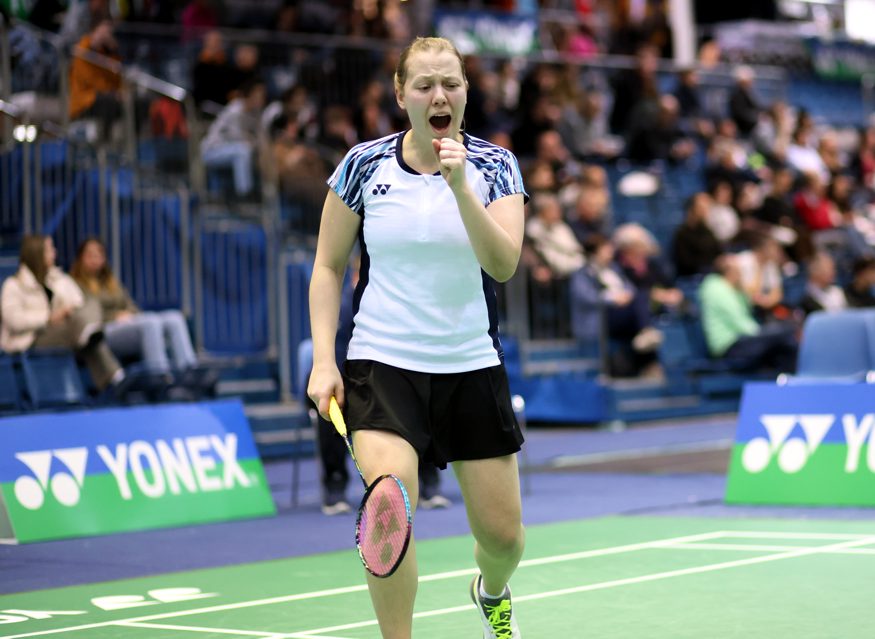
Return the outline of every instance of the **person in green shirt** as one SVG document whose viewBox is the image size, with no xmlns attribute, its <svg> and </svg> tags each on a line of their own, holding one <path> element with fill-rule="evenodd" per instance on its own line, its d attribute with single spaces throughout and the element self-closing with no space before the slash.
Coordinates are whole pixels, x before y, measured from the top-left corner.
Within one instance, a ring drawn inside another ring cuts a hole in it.
<svg viewBox="0 0 875 639">
<path fill-rule="evenodd" d="M 795 369 L 798 346 L 794 326 L 778 323 L 760 325 L 754 318 L 751 302 L 742 289 L 741 272 L 737 256 L 733 254 L 724 254 L 715 259 L 714 272 L 705 277 L 699 289 L 702 324 L 709 352 L 712 357 L 723 358 L 729 362 L 733 369 L 746 371 L 761 370 L 772 370 L 792 373 Z"/>
</svg>

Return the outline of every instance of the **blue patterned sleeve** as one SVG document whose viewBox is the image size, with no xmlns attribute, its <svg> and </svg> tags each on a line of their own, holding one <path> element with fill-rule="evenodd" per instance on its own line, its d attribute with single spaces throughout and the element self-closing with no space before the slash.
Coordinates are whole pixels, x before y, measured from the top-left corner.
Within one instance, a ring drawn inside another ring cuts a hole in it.
<svg viewBox="0 0 875 639">
<path fill-rule="evenodd" d="M 524 202 L 528 202 L 529 197 L 525 190 L 519 165 L 515 156 L 509 151 L 502 149 L 503 152 L 498 160 L 489 192 L 489 203 L 506 196 L 516 194 L 522 194 L 524 197 Z"/>
<path fill-rule="evenodd" d="M 328 179 L 327 184 L 341 199 L 350 209 L 360 215 L 363 213 L 361 162 L 362 156 L 358 148 L 354 147 L 347 154 Z"/>
</svg>

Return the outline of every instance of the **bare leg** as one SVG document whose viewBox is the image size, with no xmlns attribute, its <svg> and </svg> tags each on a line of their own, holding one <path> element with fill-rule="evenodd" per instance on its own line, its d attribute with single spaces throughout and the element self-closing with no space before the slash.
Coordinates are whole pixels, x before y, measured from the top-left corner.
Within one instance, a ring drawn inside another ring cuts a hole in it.
<svg viewBox="0 0 875 639">
<path fill-rule="evenodd" d="M 501 594 L 518 564 L 524 549 L 525 532 L 521 522 L 521 504 L 518 469 L 516 455 L 492 459 L 454 462 L 453 466 L 463 494 L 469 521 L 475 540 L 475 558 L 483 578 L 483 587 L 488 594 L 496 596 Z"/>
<path fill-rule="evenodd" d="M 384 639 L 411 639 L 413 609 L 418 582 L 418 573 L 414 541 L 412 537 L 407 554 L 398 569 L 391 577 L 380 579 L 367 574 L 369 591 Z M 394 474 L 402 480 L 409 494 L 411 509 L 415 512 L 418 496 L 418 457 L 416 452 L 404 439 L 390 432 L 373 430 L 361 430 L 354 433 L 354 448 L 363 472 L 369 484 L 380 475 L 389 473 Z"/>
</svg>

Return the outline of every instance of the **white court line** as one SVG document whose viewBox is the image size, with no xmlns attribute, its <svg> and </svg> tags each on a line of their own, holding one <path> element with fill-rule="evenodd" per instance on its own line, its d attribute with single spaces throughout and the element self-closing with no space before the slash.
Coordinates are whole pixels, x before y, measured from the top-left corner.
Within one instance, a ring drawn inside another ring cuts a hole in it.
<svg viewBox="0 0 875 639">
<path fill-rule="evenodd" d="M 654 581 L 681 576 L 698 574 L 737 567 L 835 551 L 844 548 L 875 543 L 875 536 L 836 543 L 821 547 L 798 548 L 791 551 L 766 556 L 663 572 L 563 589 L 528 595 L 514 597 L 514 602 L 531 601 L 616 587 Z M 376 619 L 364 622 L 347 624 L 304 631 L 304 634 L 319 635 L 320 632 L 328 632 L 373 626 L 377 624 Z M 451 607 L 414 614 L 415 619 L 470 610 L 474 607 L 472 603 L 467 605 Z"/>
<path fill-rule="evenodd" d="M 284 603 L 367 591 L 367 584 L 358 585 L 275 597 L 230 604 L 223 604 L 183 611 L 162 613 L 113 621 L 109 621 L 19 634 L 2 636 L 0 639 L 20 639 L 111 626 L 121 623 L 153 621 L 163 619 L 170 619 L 190 615 L 241 609 L 251 607 Z M 533 559 L 521 561 L 520 567 L 535 566 L 628 552 L 657 547 L 663 544 L 682 543 L 689 541 L 701 541 L 722 537 L 725 533 L 717 531 L 647 542 Z M 427 582 L 473 575 L 477 573 L 476 567 L 421 576 L 419 582 Z"/>
<path fill-rule="evenodd" d="M 723 536 L 734 538 L 769 539 L 831 540 L 847 540 L 872 538 L 871 534 L 856 534 L 810 533 L 802 532 L 798 533 L 788 532 L 776 532 L 770 531 L 766 532 L 750 531 L 730 531 L 723 531 Z"/>
<path fill-rule="evenodd" d="M 219 634 L 226 634 L 240 636 L 249 636 L 258 637 L 261 639 L 269 639 L 276 636 L 276 632 L 235 630 L 222 628 L 187 626 L 138 622 L 116 622 L 114 625 L 126 627 L 167 630 L 175 630 L 195 632 L 207 632 Z"/>
<path fill-rule="evenodd" d="M 774 552 L 783 552 L 790 551 L 802 548 L 801 546 L 791 546 L 752 544 L 733 544 L 711 543 L 687 543 L 689 544 L 661 545 L 660 548 L 675 550 L 726 550 Z M 830 551 L 821 550 L 820 554 L 863 555 L 875 555 L 875 549 L 865 548 L 850 548 Z"/>
<path fill-rule="evenodd" d="M 218 634 L 226 634 L 238 636 L 250 636 L 257 637 L 261 639 L 350 639 L 341 637 L 333 637 L 322 635 L 315 637 L 309 634 L 297 633 L 291 634 L 262 631 L 235 630 L 222 628 L 187 626 L 138 622 L 126 622 L 122 621 L 113 623 L 117 626 L 150 629 L 213 633 Z"/>
<path fill-rule="evenodd" d="M 222 604 L 182 611 L 161 613 L 138 617 L 3 636 L 0 639 L 19 639 L 106 627 L 126 623 L 136 623 L 175 618 L 192 615 L 233 610 L 333 596 L 366 591 L 367 584 L 358 585 L 227 604 Z M 668 545 L 702 541 L 736 535 L 738 531 L 715 531 L 666 539 L 526 560 L 520 562 L 520 567 L 529 567 L 662 547 Z M 420 577 L 420 583 L 473 575 L 477 572 L 476 568 L 437 573 Z M 376 625 L 376 620 L 357 624 L 325 628 L 314 631 L 304 631 L 296 633 L 306 635 L 371 625 Z M 471 609 L 472 603 L 467 605 L 414 614 L 417 618 Z M 581 592 L 624 584 L 605 581 L 606 585 L 592 584 L 573 591 Z M 542 597 L 542 594 L 514 598 L 518 601 Z M 875 537 L 864 537 L 862 545 L 875 543 Z M 747 563 L 756 563 L 764 559 L 771 560 L 772 556 L 755 560 L 741 560 Z M 810 554 L 818 551 L 810 549 L 800 549 L 802 554 Z M 845 543 L 857 543 L 859 535 L 854 535 L 855 540 Z M 753 535 L 767 535 L 771 533 L 745 533 Z M 728 567 L 724 564 L 715 564 L 716 568 Z M 650 576 L 632 579 L 650 580 Z M 787 533 L 784 538 L 792 538 L 793 533 Z M 774 558 L 781 559 L 785 555 L 775 555 Z M 657 573 L 661 575 L 676 576 L 668 573 Z M 851 535 L 837 535 L 844 539 Z M 797 553 L 788 553 L 788 556 L 797 556 Z M 559 594 L 567 594 L 563 591 L 553 591 Z M 728 562 L 733 565 L 739 562 Z"/>
</svg>

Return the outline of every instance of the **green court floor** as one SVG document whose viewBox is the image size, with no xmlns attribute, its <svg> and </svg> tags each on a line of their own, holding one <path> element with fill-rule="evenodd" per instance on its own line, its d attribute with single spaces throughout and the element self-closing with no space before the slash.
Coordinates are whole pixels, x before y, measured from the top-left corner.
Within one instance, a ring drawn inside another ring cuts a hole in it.
<svg viewBox="0 0 875 639">
<path fill-rule="evenodd" d="M 871 639 L 875 634 L 875 522 L 697 519 L 687 518 L 617 517 L 530 527 L 525 558 L 513 580 L 514 603 L 525 639 L 586 639 L 592 637 L 618 639 Z M 351 551 L 152 577 L 0 596 L 0 639 L 53 636 L 64 639 L 227 639 L 232 637 L 266 639 L 379 639 L 357 556 Z M 468 600 L 467 587 L 473 573 L 470 538 L 453 537 L 418 544 L 421 575 L 414 632 L 416 639 L 473 639 L 480 636 L 476 612 Z"/>
</svg>

